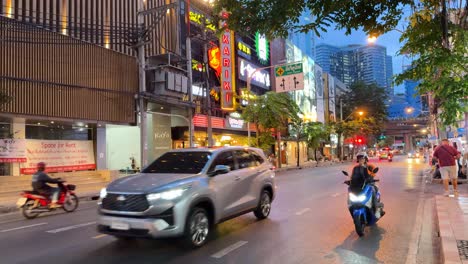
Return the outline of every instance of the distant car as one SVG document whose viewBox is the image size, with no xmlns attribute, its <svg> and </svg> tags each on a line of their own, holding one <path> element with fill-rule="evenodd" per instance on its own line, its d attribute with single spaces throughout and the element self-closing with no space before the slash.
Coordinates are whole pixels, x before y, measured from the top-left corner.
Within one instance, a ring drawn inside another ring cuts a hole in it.
<svg viewBox="0 0 468 264">
<path fill-rule="evenodd" d="M 389 161 L 392 161 L 393 155 L 392 150 L 388 148 L 383 148 L 385 149 L 380 150 L 378 155 L 379 161 L 385 159 Z"/>
<path fill-rule="evenodd" d="M 408 153 L 408 158 L 420 158 L 420 153 L 416 151 L 412 151 Z"/>
<path fill-rule="evenodd" d="M 214 226 L 221 222 L 248 212 L 253 212 L 258 219 L 266 219 L 270 213 L 271 204 L 275 196 L 275 185 L 274 181 L 275 173 L 262 150 L 256 148 L 236 147 L 224 147 L 218 148 L 180 149 L 169 151 L 157 159 L 138 174 L 118 179 L 112 182 L 105 188 L 101 190 L 99 205 L 98 232 L 112 235 L 119 239 L 134 238 L 151 238 L 184 237 L 186 243 L 191 247 L 200 247 L 205 243 Z"/>
</svg>

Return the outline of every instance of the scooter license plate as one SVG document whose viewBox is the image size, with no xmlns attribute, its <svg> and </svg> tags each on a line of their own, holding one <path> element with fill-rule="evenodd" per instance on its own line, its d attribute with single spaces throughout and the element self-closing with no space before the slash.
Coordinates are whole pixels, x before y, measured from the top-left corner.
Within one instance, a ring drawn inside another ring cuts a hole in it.
<svg viewBox="0 0 468 264">
<path fill-rule="evenodd" d="M 120 222 L 112 222 L 111 225 L 111 229 L 120 230 L 129 230 L 130 228 L 129 224 Z"/>
<path fill-rule="evenodd" d="M 26 203 L 27 199 L 28 198 L 23 197 L 21 198 L 19 198 L 16 204 L 18 206 L 16 207 L 21 207 Z"/>
</svg>

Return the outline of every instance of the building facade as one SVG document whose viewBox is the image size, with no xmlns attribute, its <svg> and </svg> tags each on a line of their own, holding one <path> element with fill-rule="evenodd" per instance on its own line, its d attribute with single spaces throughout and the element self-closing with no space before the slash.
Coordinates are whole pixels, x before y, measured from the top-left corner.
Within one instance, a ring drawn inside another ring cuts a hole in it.
<svg viewBox="0 0 468 264">
<path fill-rule="evenodd" d="M 38 157 L 52 166 L 56 163 L 66 164 L 57 170 L 103 169 L 124 169 L 131 166 L 131 160 L 137 160 L 136 167 L 140 167 L 142 147 L 147 153 L 150 161 L 171 148 L 188 147 L 188 132 L 190 125 L 200 120 L 199 116 L 206 114 L 207 97 L 214 104 L 209 108 L 215 117 L 212 121 L 213 129 L 224 129 L 232 123 L 230 128 L 239 129 L 238 115 L 226 120 L 226 112 L 221 111 L 218 104 L 220 81 L 215 72 L 207 65 L 203 43 L 212 42 L 219 45 L 219 40 L 210 33 L 200 43 L 200 24 L 212 9 L 206 1 L 192 1 L 189 8 L 184 1 L 143 0 L 139 1 L 121 0 L 92 1 L 88 0 L 0 0 L 0 53 L 0 91 L 13 99 L 3 106 L 0 116 L 2 138 L 15 139 L 15 144 L 21 148 L 37 147 L 38 152 L 42 151 L 33 140 L 40 140 L 47 146 L 50 140 L 67 141 L 73 140 L 89 154 L 83 159 L 63 161 L 48 156 Z M 17 175 L 34 166 L 34 159 L 22 153 L 0 157 L 0 175 Z M 145 38 L 146 90 L 140 90 L 135 45 L 141 37 Z M 144 102 L 144 111 L 147 115 L 146 130 L 147 140 L 145 146 L 140 146 L 139 109 L 137 102 L 141 97 Z M 138 10 L 144 10 L 143 25 L 147 30 L 144 36 L 138 22 Z M 191 63 L 187 63 L 188 52 L 187 36 L 191 36 Z M 189 68 L 193 74 L 193 89 L 188 76 Z M 194 132 L 194 139 L 206 140 Z M 2 149 L 13 149 L 11 144 Z M 208 21 L 206 27 L 212 28 Z"/>
<path fill-rule="evenodd" d="M 316 51 L 317 64 L 323 66 L 325 70 L 335 76 L 348 86 L 357 81 L 363 81 L 368 84 L 374 83 L 387 90 L 392 90 L 392 78 L 393 74 L 392 63 L 392 57 L 387 55 L 385 47 L 377 45 L 350 45 L 342 47 L 337 47 L 326 44 L 317 44 Z"/>
</svg>

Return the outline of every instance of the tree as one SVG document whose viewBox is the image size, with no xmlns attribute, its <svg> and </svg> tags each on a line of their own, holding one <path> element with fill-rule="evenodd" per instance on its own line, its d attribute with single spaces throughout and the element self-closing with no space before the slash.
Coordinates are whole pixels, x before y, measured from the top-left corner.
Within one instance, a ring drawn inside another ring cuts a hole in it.
<svg viewBox="0 0 468 264">
<path fill-rule="evenodd" d="M 359 81 L 352 84 L 349 89 L 341 98 L 343 105 L 343 115 L 346 116 L 352 115 L 354 119 L 359 118 L 356 111 L 363 111 L 366 118 L 372 118 L 376 120 L 378 125 L 383 125 L 383 121 L 385 121 L 387 116 L 387 111 L 385 103 L 388 97 L 387 92 L 381 87 L 376 84 L 366 84 L 361 81 Z"/>
<path fill-rule="evenodd" d="M 468 76 L 466 70 L 468 66 L 468 60 L 466 56 L 468 52 L 468 24 L 467 20 L 468 12 L 468 1 L 421 1 L 410 17 L 408 25 L 400 40 L 404 44 L 398 53 L 415 58 L 412 62 L 410 68 L 397 76 L 396 81 L 399 85 L 405 80 L 421 80 L 417 88 L 420 95 L 429 94 L 434 98 L 435 106 L 431 112 L 437 115 L 444 125 L 456 124 L 458 115 L 468 111 Z M 440 107 L 444 109 L 440 114 L 436 109 Z M 453 7 L 447 9 L 447 2 Z"/>
<path fill-rule="evenodd" d="M 271 131 L 274 130 L 278 131 L 280 128 L 284 127 L 288 120 L 289 119 L 296 119 L 299 112 L 299 108 L 297 105 L 287 93 L 283 93 L 267 92 L 266 94 L 259 96 L 249 96 L 249 103 L 243 110 L 242 117 L 245 121 L 254 123 L 257 127 L 256 140 L 253 145 L 261 148 L 267 150 L 272 144 L 273 137 L 271 135 Z"/>
<path fill-rule="evenodd" d="M 304 124 L 304 133 L 306 137 L 308 147 L 314 149 L 314 160 L 318 161 L 317 160 L 317 149 L 320 145 L 320 141 L 324 139 L 329 136 L 329 132 L 325 125 L 323 123 L 319 122 L 308 122 Z"/>
<path fill-rule="evenodd" d="M 326 32 L 328 27 L 334 22 L 336 29 L 345 29 L 348 35 L 353 30 L 362 28 L 365 33 L 376 32 L 385 32 L 390 30 L 397 25 L 402 15 L 404 5 L 411 4 L 414 0 L 395 0 L 351 1 L 311 0 L 297 1 L 275 0 L 264 1 L 258 0 L 218 0 L 215 5 L 215 14 L 220 13 L 223 9 L 229 12 L 228 24 L 230 28 L 236 31 L 250 33 L 254 33 L 258 31 L 265 34 L 270 37 L 285 37 L 291 32 L 303 32 L 314 31 L 316 35 L 320 36 L 320 31 Z M 313 16 L 313 20 L 305 24 L 299 24 L 299 18 L 305 11 L 309 11 Z"/>
</svg>

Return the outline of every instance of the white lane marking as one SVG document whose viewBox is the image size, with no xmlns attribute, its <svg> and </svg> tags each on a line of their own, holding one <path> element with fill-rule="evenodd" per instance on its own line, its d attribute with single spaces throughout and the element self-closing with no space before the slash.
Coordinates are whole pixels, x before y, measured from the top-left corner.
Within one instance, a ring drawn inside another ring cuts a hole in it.
<svg viewBox="0 0 468 264">
<path fill-rule="evenodd" d="M 18 227 L 10 229 L 2 230 L 0 231 L 1 233 L 6 232 L 18 230 L 32 227 L 48 224 L 49 223 L 37 223 L 39 224 L 35 224 L 26 226 Z"/>
<path fill-rule="evenodd" d="M 422 177 L 421 182 L 422 187 L 419 191 L 418 200 L 418 204 L 416 210 L 416 217 L 414 225 L 411 234 L 411 238 L 408 251 L 406 260 L 405 264 L 412 264 L 417 262 L 418 251 L 419 249 L 421 238 L 423 222 L 424 212 L 424 207 L 425 199 L 424 199 L 426 187 L 426 183 Z"/>
<path fill-rule="evenodd" d="M 87 223 L 79 224 L 71 226 L 60 228 L 52 230 L 46 231 L 48 233 L 57 233 L 74 229 L 82 227 L 96 224 L 96 222 L 89 222 Z"/>
<path fill-rule="evenodd" d="M 298 216 L 303 214 L 310 210 L 310 208 L 306 208 L 304 209 L 297 212 L 296 211 L 296 215 L 298 215 Z"/>
<path fill-rule="evenodd" d="M 332 197 L 336 197 L 340 195 L 340 193 L 336 193 L 332 195 Z"/>
<path fill-rule="evenodd" d="M 93 239 L 97 239 L 108 236 L 107 234 L 102 234 L 100 235 L 99 235 L 92 237 Z"/>
<path fill-rule="evenodd" d="M 248 243 L 247 241 L 239 241 L 234 244 L 225 248 L 222 250 L 212 255 L 211 257 L 219 259 L 233 251 Z"/>
</svg>

